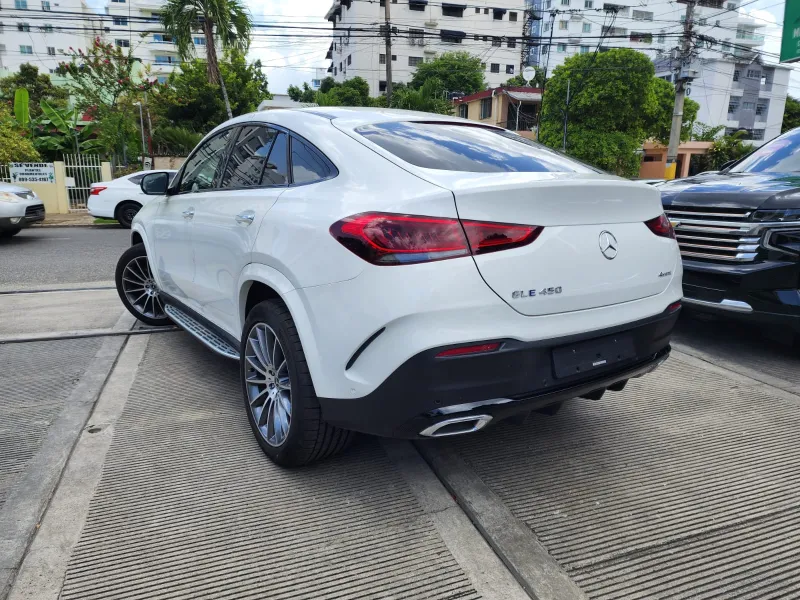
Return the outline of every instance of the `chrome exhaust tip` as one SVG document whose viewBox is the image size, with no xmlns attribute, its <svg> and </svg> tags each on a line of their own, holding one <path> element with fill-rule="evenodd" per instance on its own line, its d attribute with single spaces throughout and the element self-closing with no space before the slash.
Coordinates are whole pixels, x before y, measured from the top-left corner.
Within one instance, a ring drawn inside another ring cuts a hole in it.
<svg viewBox="0 0 800 600">
<path fill-rule="evenodd" d="M 472 433 L 483 429 L 492 419 L 492 415 L 473 415 L 448 419 L 441 421 L 422 430 L 419 435 L 426 437 L 445 437 Z"/>
</svg>

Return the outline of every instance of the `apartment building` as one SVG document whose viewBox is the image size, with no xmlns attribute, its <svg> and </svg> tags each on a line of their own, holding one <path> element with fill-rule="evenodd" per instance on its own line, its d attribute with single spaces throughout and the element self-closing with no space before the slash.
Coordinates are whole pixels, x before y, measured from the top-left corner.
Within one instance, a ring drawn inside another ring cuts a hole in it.
<svg viewBox="0 0 800 600">
<path fill-rule="evenodd" d="M 430 2 L 423 0 L 391 1 L 392 49 L 391 56 L 386 55 L 381 25 L 384 21 L 385 1 L 369 2 L 346 0 L 334 0 L 325 17 L 334 24 L 333 40 L 326 56 L 331 62 L 327 74 L 340 82 L 358 76 L 369 82 L 370 95 L 377 96 L 386 90 L 386 61 L 391 60 L 393 83 L 409 82 L 417 66 L 445 52 L 454 51 L 465 51 L 480 58 L 485 70 L 485 79 L 490 87 L 496 87 L 519 73 L 523 58 L 520 41 L 525 13 L 522 0 L 471 0 L 468 4 L 456 2 Z"/>
<path fill-rule="evenodd" d="M 79 4 L 72 0 L 0 0 L 0 74 L 18 71 L 19 65 L 27 62 L 38 66 L 41 72 L 53 74 L 59 62 L 65 61 L 65 53 L 70 48 L 85 48 L 98 36 L 126 50 L 132 47 L 134 56 L 150 69 L 150 75 L 163 82 L 180 64 L 177 48 L 158 22 L 159 11 L 163 5 L 163 0 L 107 0 L 104 6 L 89 5 L 83 0 Z M 201 33 L 193 38 L 200 57 L 204 59 L 205 38 Z"/>
</svg>

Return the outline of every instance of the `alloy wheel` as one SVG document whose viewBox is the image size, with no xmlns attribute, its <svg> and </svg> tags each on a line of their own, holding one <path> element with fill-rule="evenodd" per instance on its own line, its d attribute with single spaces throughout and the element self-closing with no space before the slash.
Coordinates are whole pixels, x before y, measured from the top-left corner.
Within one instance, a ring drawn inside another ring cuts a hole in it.
<svg viewBox="0 0 800 600">
<path fill-rule="evenodd" d="M 130 304 L 142 315 L 154 319 L 162 319 L 167 317 L 159 293 L 159 289 L 152 275 L 146 255 L 133 258 L 125 267 L 122 276 L 122 285 L 123 291 Z"/>
<path fill-rule="evenodd" d="M 274 331 L 264 323 L 256 323 L 249 332 L 245 350 L 245 382 L 251 414 L 264 440 L 270 445 L 276 447 L 284 443 L 289 432 L 292 411 L 291 388 L 287 357 Z"/>
</svg>

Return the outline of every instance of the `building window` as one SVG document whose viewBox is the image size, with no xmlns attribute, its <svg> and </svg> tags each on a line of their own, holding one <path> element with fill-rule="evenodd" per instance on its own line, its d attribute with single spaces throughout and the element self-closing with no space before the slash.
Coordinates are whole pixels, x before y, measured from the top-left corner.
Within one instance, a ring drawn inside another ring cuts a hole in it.
<svg viewBox="0 0 800 600">
<path fill-rule="evenodd" d="M 564 20 L 560 20 L 559 23 L 559 30 L 568 30 L 568 21 Z"/>
<path fill-rule="evenodd" d="M 760 101 L 756 106 L 756 115 L 759 116 L 765 116 L 768 111 L 768 102 L 766 101 Z"/>
<path fill-rule="evenodd" d="M 30 25 L 26 23 L 18 23 L 17 26 L 18 31 L 23 32 L 30 32 Z"/>
<path fill-rule="evenodd" d="M 20 45 L 20 53 L 26 55 L 32 55 L 33 51 L 32 46 L 28 45 Z"/>
<path fill-rule="evenodd" d="M 493 12 L 493 20 L 503 20 L 503 15 L 504 17 L 505 10 L 499 9 L 494 9 Z"/>
<path fill-rule="evenodd" d="M 476 14 L 480 14 L 481 12 L 481 8 L 479 7 L 475 7 L 475 12 Z"/>
<path fill-rule="evenodd" d="M 56 51 L 55 47 L 47 47 L 47 54 L 50 56 L 54 56 L 56 55 Z"/>
<path fill-rule="evenodd" d="M 739 82 L 740 72 L 737 68 L 737 70 L 734 70 L 733 77 L 733 81 L 735 82 Z"/>
<path fill-rule="evenodd" d="M 54 29 L 52 25 L 50 24 L 46 24 L 42 26 L 41 26 L 40 30 L 45 33 L 52 33 Z"/>
<path fill-rule="evenodd" d="M 46 0 L 43 0 L 41 3 L 42 11 L 51 11 L 51 6 L 50 1 Z"/>
<path fill-rule="evenodd" d="M 490 66 L 490 72 L 493 73 L 499 73 L 500 71 L 500 67 L 499 63 L 491 63 Z"/>
<path fill-rule="evenodd" d="M 155 63 L 158 64 L 172 64 L 173 62 L 173 57 L 168 55 L 156 55 L 155 58 Z M 122 41 L 126 41 L 128 40 L 124 40 Z"/>
<path fill-rule="evenodd" d="M 704 18 L 700 18 L 698 22 L 700 26 L 707 26 L 707 18 L 703 17 Z M 635 10 L 634 13 L 636 12 Z M 650 20 L 652 20 L 651 18 Z"/>
<path fill-rule="evenodd" d="M 127 1 L 125 0 L 111 0 L 112 3 L 124 3 Z"/>
<path fill-rule="evenodd" d="M 738 98 L 734 99 L 733 97 L 729 102 L 728 109 L 728 114 L 735 114 L 737 111 L 739 107 L 739 102 Z"/>
<path fill-rule="evenodd" d="M 653 21 L 654 14 L 653 12 L 638 10 L 632 10 L 632 19 L 639 21 Z"/>
<path fill-rule="evenodd" d="M 544 55 L 548 53 L 548 46 L 543 46 L 541 52 L 542 55 Z"/>
<path fill-rule="evenodd" d="M 746 73 L 746 77 L 750 79 L 760 79 L 761 75 L 759 70 L 748 69 Z"/>
<path fill-rule="evenodd" d="M 4 23 L 0 22 L 0 32 L 1 34 L 4 30 Z"/>
<path fill-rule="evenodd" d="M 561 43 L 557 45 L 557 52 L 561 53 L 565 53 L 567 51 L 567 47 L 566 44 Z"/>
<path fill-rule="evenodd" d="M 465 36 L 464 32 L 457 32 L 445 30 L 440 30 L 440 41 L 447 43 L 455 43 L 460 44 Z"/>
<path fill-rule="evenodd" d="M 741 106 L 743 110 L 755 110 L 756 106 L 754 102 L 743 102 Z"/>
<path fill-rule="evenodd" d="M 764 73 L 762 73 L 761 80 L 761 84 L 763 85 L 767 85 L 771 83 L 771 79 L 769 78 L 768 74 Z"/>
<path fill-rule="evenodd" d="M 550 24 L 549 23 L 545 23 L 543 27 L 543 31 L 545 32 L 549 32 L 550 28 Z"/>
<path fill-rule="evenodd" d="M 726 4 L 726 9 L 730 11 L 736 10 L 738 7 L 738 5 L 734 2 L 730 2 Z"/>
<path fill-rule="evenodd" d="M 160 43 L 172 43 L 173 39 L 171 35 L 158 33 L 153 35 L 153 41 Z M 128 47 L 127 45 L 123 47 Z"/>
<path fill-rule="evenodd" d="M 168 81 L 168 76 L 164 75 L 158 75 L 156 79 L 159 84 L 163 85 L 167 83 Z"/>
<path fill-rule="evenodd" d="M 508 39 L 507 42 L 507 47 L 510 48 L 515 48 L 516 46 L 516 40 L 514 39 Z"/>
<path fill-rule="evenodd" d="M 347 62 L 348 67 L 352 62 L 352 55 L 348 55 Z M 394 57 L 393 58 L 394 60 Z"/>
<path fill-rule="evenodd" d="M 113 24 L 116 26 L 128 26 L 128 19 L 124 17 L 113 17 Z"/>
<path fill-rule="evenodd" d="M 426 3 L 422 2 L 415 2 L 411 0 L 409 2 L 409 10 L 414 11 L 422 12 L 424 11 L 426 7 Z"/>
<path fill-rule="evenodd" d="M 751 139 L 754 140 L 763 140 L 765 131 L 764 129 L 753 129 Z"/>
<path fill-rule="evenodd" d="M 462 118 L 467 119 L 468 117 L 468 104 L 466 103 L 461 103 L 459 107 L 459 116 Z"/>
<path fill-rule="evenodd" d="M 489 8 L 488 10 L 488 8 L 484 8 L 484 14 L 487 15 L 488 15 Z"/>
<path fill-rule="evenodd" d="M 424 58 L 423 57 L 419 57 L 409 56 L 408 59 L 408 65 L 412 67 L 416 67 L 424 62 Z"/>
<path fill-rule="evenodd" d="M 515 71 L 515 66 L 513 65 L 506 65 L 506 74 L 513 75 Z"/>
<path fill-rule="evenodd" d="M 492 98 L 488 97 L 481 100 L 480 109 L 480 119 L 490 118 L 492 113 Z"/>
<path fill-rule="evenodd" d="M 385 65 L 386 63 L 386 55 L 382 53 L 382 54 L 379 55 L 379 64 L 381 65 Z"/>
<path fill-rule="evenodd" d="M 334 67 L 333 72 L 335 77 L 338 73 L 337 67 Z"/>
<path fill-rule="evenodd" d="M 409 41 L 410 45 L 415 45 L 422 46 L 425 44 L 424 37 L 424 30 L 420 29 L 409 29 Z"/>
<path fill-rule="evenodd" d="M 442 6 L 442 16 L 447 17 L 463 17 L 463 13 L 464 9 L 463 5 L 450 5 L 443 3 Z"/>
<path fill-rule="evenodd" d="M 588 46 L 583 45 L 581 46 L 580 47 L 580 53 L 582 54 L 586 54 L 590 52 L 590 47 Z"/>
<path fill-rule="evenodd" d="M 343 64 L 340 60 L 339 65 L 339 71 L 342 71 L 343 69 Z"/>
<path fill-rule="evenodd" d="M 585 0 L 584 4 L 584 8 L 589 9 L 593 9 L 593 0 Z"/>
<path fill-rule="evenodd" d="M 379 92 L 385 92 L 387 87 L 387 82 L 385 81 L 379 81 Z"/>
<path fill-rule="evenodd" d="M 117 47 L 124 48 L 129 48 L 130 46 L 130 41 L 126 39 L 115 39 L 115 44 Z"/>
<path fill-rule="evenodd" d="M 492 44 L 490 44 L 494 47 L 501 47 L 502 45 L 502 38 L 498 37 L 492 37 Z"/>
<path fill-rule="evenodd" d="M 591 23 L 583 23 L 582 28 L 582 32 L 585 33 L 591 33 Z"/>
<path fill-rule="evenodd" d="M 560 0 L 560 5 L 563 6 L 569 6 L 570 4 L 570 0 Z"/>
<path fill-rule="evenodd" d="M 662 31 L 658 34 L 657 39 L 657 43 L 661 44 L 665 44 L 666 40 L 665 32 Z"/>
<path fill-rule="evenodd" d="M 509 11 L 509 21 L 514 22 L 518 21 L 517 20 L 517 12 L 515 12 L 511 11 L 510 13 Z"/>
<path fill-rule="evenodd" d="M 204 36 L 195 36 L 197 37 L 193 37 L 193 44 L 196 46 L 205 46 L 206 44 L 206 40 Z"/>
<path fill-rule="evenodd" d="M 631 42 L 637 42 L 647 44 L 651 44 L 653 37 L 651 33 L 635 32 L 631 32 L 629 38 Z"/>
<path fill-rule="evenodd" d="M 28 9 L 27 0 L 15 0 L 14 4 L 16 10 L 26 10 Z"/>
</svg>

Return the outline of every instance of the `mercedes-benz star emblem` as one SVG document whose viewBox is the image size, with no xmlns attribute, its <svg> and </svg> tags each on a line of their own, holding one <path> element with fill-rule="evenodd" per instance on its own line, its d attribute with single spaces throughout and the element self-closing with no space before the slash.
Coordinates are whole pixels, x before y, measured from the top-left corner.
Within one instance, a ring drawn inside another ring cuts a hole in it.
<svg viewBox="0 0 800 600">
<path fill-rule="evenodd" d="M 601 252 L 607 260 L 613 260 L 617 255 L 617 241 L 613 234 L 604 230 L 599 234 L 599 245 Z"/>
</svg>

